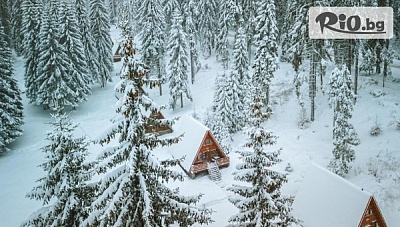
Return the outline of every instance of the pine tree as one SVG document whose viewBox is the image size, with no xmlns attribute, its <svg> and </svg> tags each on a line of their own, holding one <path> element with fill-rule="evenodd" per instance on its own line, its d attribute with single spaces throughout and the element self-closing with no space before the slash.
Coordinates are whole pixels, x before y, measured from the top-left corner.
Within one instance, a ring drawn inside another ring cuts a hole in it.
<svg viewBox="0 0 400 227">
<path fill-rule="evenodd" d="M 231 87 L 232 91 L 233 103 L 234 109 L 238 111 L 234 115 L 236 119 L 234 124 L 236 125 L 236 129 L 239 130 L 245 125 L 246 119 L 244 113 L 247 112 L 247 107 L 249 106 L 252 86 L 250 86 L 251 80 L 248 70 L 249 64 L 248 60 L 247 43 L 247 36 L 243 28 L 239 27 L 236 35 L 235 40 L 233 52 L 233 57 L 232 70 L 231 74 L 232 78 L 233 86 Z"/>
<path fill-rule="evenodd" d="M 349 121 L 352 116 L 354 95 L 353 90 L 353 85 L 350 73 L 344 64 L 341 69 L 335 68 L 332 72 L 329 83 L 330 87 L 329 94 L 328 92 L 329 97 L 328 101 L 330 106 L 334 111 L 334 126 L 333 130 L 334 142 L 333 158 L 329 164 L 329 169 L 341 176 L 348 174 L 350 168 L 349 163 L 355 160 L 355 153 L 350 145 L 355 145 L 359 144 L 359 141 L 352 125 Z"/>
<path fill-rule="evenodd" d="M 246 32 L 247 36 L 247 43 L 248 57 L 250 63 L 252 54 L 251 49 L 252 44 L 254 44 L 254 36 L 256 31 L 255 27 L 257 22 L 255 19 L 256 15 L 257 15 L 258 5 L 260 1 L 248 0 L 237 0 L 235 10 L 234 9 L 235 14 L 234 19 L 235 17 L 235 27 L 236 29 L 240 26 L 244 28 Z"/>
<path fill-rule="evenodd" d="M 87 100 L 87 95 L 91 94 L 91 89 L 90 85 L 92 81 L 88 74 L 89 74 L 87 61 L 82 42 L 82 38 L 74 9 L 72 7 L 71 3 L 66 2 L 62 4 L 63 8 L 61 11 L 61 21 L 60 36 L 59 40 L 61 45 L 66 48 L 66 53 L 70 63 L 70 68 L 68 71 L 73 87 L 77 96 L 77 101 L 82 102 L 80 101 Z"/>
<path fill-rule="evenodd" d="M 195 80 L 195 74 L 200 70 L 201 66 L 198 55 L 197 42 L 197 36 L 196 38 L 197 30 L 195 20 L 195 12 L 196 8 L 194 0 L 189 0 L 185 6 L 184 7 L 185 11 L 184 18 L 185 19 L 184 24 L 184 28 L 187 35 L 190 50 L 189 55 L 190 53 L 190 62 L 191 68 L 190 66 L 191 76 L 191 83 L 194 84 Z"/>
<path fill-rule="evenodd" d="M 227 38 L 229 29 L 233 23 L 234 9 L 235 6 L 233 1 L 229 0 L 227 1 L 222 1 L 219 9 L 218 28 L 218 34 L 216 37 L 216 46 L 217 60 L 223 61 L 222 62 L 222 64 L 224 69 L 228 69 L 229 56 L 228 45 L 229 43 Z"/>
<path fill-rule="evenodd" d="M 22 26 L 21 33 L 24 34 L 22 48 L 22 52 L 26 60 L 25 65 L 25 72 L 24 77 L 26 90 L 25 92 L 27 97 L 31 102 L 35 102 L 37 98 L 38 85 L 35 82 L 38 76 L 39 55 L 40 51 L 39 52 L 40 41 L 38 43 L 41 24 L 41 15 L 43 8 L 41 1 L 33 0 L 24 0 L 22 4 L 23 17 L 22 18 Z"/>
<path fill-rule="evenodd" d="M 92 33 L 95 44 L 98 54 L 98 62 L 99 70 L 97 79 L 102 87 L 106 87 L 107 82 L 112 82 L 111 73 L 113 69 L 112 54 L 112 41 L 110 35 L 110 20 L 109 16 L 108 11 L 105 6 L 105 0 L 90 0 L 90 16 L 89 14 L 91 28 L 90 31 Z"/>
<path fill-rule="evenodd" d="M 276 26 L 275 7 L 274 0 L 267 0 L 261 1 L 259 3 L 256 20 L 256 32 L 255 41 L 257 48 L 256 52 L 253 66 L 254 70 L 253 79 L 253 83 L 258 93 L 264 92 L 265 94 L 262 98 L 264 103 L 269 106 L 269 94 L 270 84 L 273 77 L 274 77 L 273 73 L 278 69 L 277 58 L 277 37 L 278 30 Z"/>
<path fill-rule="evenodd" d="M 198 30 L 200 37 L 200 42 L 204 56 L 207 58 L 211 56 L 211 52 L 215 45 L 215 40 L 217 32 L 218 24 L 217 25 L 218 17 L 218 1 L 214 0 L 199 0 L 198 5 L 198 13 L 197 17 L 198 25 Z"/>
<path fill-rule="evenodd" d="M 32 191 L 26 195 L 28 198 L 42 201 L 43 207 L 34 212 L 21 226 L 35 226 L 39 227 L 54 226 L 78 226 L 88 214 L 87 208 L 91 200 L 92 190 L 85 182 L 90 179 L 91 175 L 88 171 L 93 165 L 93 163 L 85 163 L 85 159 L 88 154 L 87 146 L 89 144 L 84 137 L 80 138 L 74 138 L 74 132 L 77 126 L 73 124 L 71 120 L 67 114 L 59 112 L 51 116 L 55 119 L 51 124 L 55 129 L 47 134 L 47 139 L 51 143 L 41 149 L 46 154 L 44 162 L 40 165 L 47 174 L 38 180 L 38 186 L 34 187 Z"/>
<path fill-rule="evenodd" d="M 18 136 L 22 135 L 22 131 L 21 127 L 23 123 L 23 106 L 21 102 L 20 90 L 19 89 L 13 73 L 11 54 L 11 51 L 7 42 L 5 38 L 6 36 L 0 22 L 0 94 L 1 92 L 0 101 L 0 153 L 10 150 L 6 146 L 15 140 Z"/>
<path fill-rule="evenodd" d="M 371 50 L 368 46 L 364 46 L 362 49 L 362 54 L 363 58 L 361 62 L 360 69 L 362 71 L 364 71 L 368 73 L 369 76 L 373 71 L 374 67 L 373 63 L 376 61 L 375 56 L 373 50 Z"/>
<path fill-rule="evenodd" d="M 0 0 L 0 23 L 2 27 L 3 25 L 3 31 L 6 35 L 4 38 L 10 47 L 12 43 L 10 39 L 12 33 L 11 32 L 11 24 L 10 9 L 9 1 L 7 0 Z"/>
<path fill-rule="evenodd" d="M 39 37 L 40 39 L 38 72 L 37 77 L 31 86 L 36 89 L 36 98 L 35 103 L 38 105 L 42 105 L 46 109 L 59 109 L 65 106 L 69 106 L 73 108 L 77 107 L 79 102 L 85 100 L 86 96 L 81 94 L 88 88 L 77 83 L 80 79 L 81 74 L 73 73 L 75 70 L 71 60 L 66 46 L 60 43 L 61 33 L 60 23 L 61 7 L 58 1 L 53 0 L 46 4 L 42 16 Z"/>
<path fill-rule="evenodd" d="M 238 123 L 235 115 L 239 113 L 239 110 L 234 106 L 235 98 L 239 98 L 236 95 L 234 98 L 233 94 L 232 87 L 235 86 L 232 80 L 232 76 L 224 73 L 217 75 L 215 82 L 216 86 L 215 85 L 215 90 L 213 104 L 213 110 L 214 114 L 218 119 L 222 121 L 223 125 L 225 125 L 229 132 L 232 133 L 237 132 L 239 129 L 237 125 Z"/>
<path fill-rule="evenodd" d="M 140 5 L 137 15 L 138 26 L 142 29 L 140 34 L 142 42 L 142 61 L 151 68 L 148 77 L 152 79 L 154 83 L 150 85 L 152 87 L 157 84 L 159 85 L 160 95 L 162 95 L 162 88 L 160 83 L 164 83 L 165 78 L 164 77 L 165 73 L 164 58 L 165 33 L 164 29 L 165 25 L 165 16 L 163 11 L 161 7 L 161 0 L 144 0 Z"/>
<path fill-rule="evenodd" d="M 11 26 L 11 38 L 12 46 L 15 50 L 18 56 L 22 55 L 22 50 L 23 38 L 24 34 L 20 31 L 22 31 L 22 23 L 23 13 L 22 4 L 25 0 L 9 0 L 10 7 L 10 11 L 12 16 L 10 20 Z"/>
<path fill-rule="evenodd" d="M 181 226 L 189 226 L 195 223 L 210 223 L 209 210 L 200 210 L 193 205 L 198 202 L 200 196 L 187 197 L 179 195 L 179 189 L 173 190 L 164 185 L 170 180 L 182 180 L 183 176 L 179 173 L 171 170 L 167 167 L 177 164 L 178 160 L 158 161 L 151 151 L 157 147 L 166 146 L 178 142 L 179 138 L 160 139 L 155 134 L 146 134 L 145 129 L 150 121 L 152 125 L 170 125 L 172 121 L 149 118 L 142 110 L 151 112 L 157 108 L 156 104 L 144 94 L 140 92 L 140 87 L 146 82 L 145 75 L 148 71 L 145 65 L 131 55 L 125 57 L 123 72 L 121 76 L 121 81 L 117 84 L 116 89 L 122 95 L 117 104 L 117 112 L 120 116 L 114 119 L 114 125 L 105 138 L 100 140 L 100 144 L 107 144 L 118 134 L 118 140 L 119 144 L 114 147 L 108 147 L 99 154 L 98 159 L 99 163 L 97 168 L 101 173 L 105 173 L 98 185 L 98 194 L 92 205 L 93 210 L 87 219 L 81 225 L 86 226 L 169 226 L 175 223 Z M 125 48 L 131 49 L 127 45 Z M 133 53 L 128 51 L 124 53 Z"/>
<path fill-rule="evenodd" d="M 98 59 L 99 59 L 98 55 L 99 55 L 98 51 L 95 46 L 95 42 L 92 34 L 90 28 L 90 21 L 88 13 L 88 7 L 87 0 L 75 0 L 74 5 L 76 6 L 77 24 L 78 22 L 79 31 L 82 37 L 82 42 L 84 50 L 84 53 L 88 68 L 91 81 L 95 82 L 100 83 L 99 76 L 98 78 L 99 72 L 99 68 L 100 68 Z"/>
<path fill-rule="evenodd" d="M 231 145 L 233 141 L 232 137 L 227 126 L 224 122 L 224 119 L 215 112 L 214 112 L 212 108 L 210 108 L 206 115 L 205 122 L 204 122 L 207 127 L 212 131 L 215 138 L 218 142 L 222 149 L 226 154 L 229 154 L 232 149 Z"/>
<path fill-rule="evenodd" d="M 173 18 L 173 24 L 171 28 L 168 46 L 167 49 L 169 50 L 168 55 L 170 56 L 170 60 L 168 66 L 170 73 L 169 77 L 170 85 L 169 83 L 170 93 L 170 103 L 171 107 L 175 109 L 177 105 L 177 100 L 180 99 L 181 107 L 183 109 L 183 95 L 192 102 L 192 97 L 189 89 L 188 74 L 189 61 L 188 60 L 188 48 L 186 36 L 182 26 L 182 22 L 183 20 L 179 10 L 175 10 Z"/>
<path fill-rule="evenodd" d="M 238 181 L 245 182 L 252 186 L 242 185 L 233 185 L 229 190 L 236 194 L 229 199 L 241 212 L 228 219 L 232 226 L 289 226 L 293 223 L 297 223 L 297 220 L 290 214 L 293 197 L 282 196 L 280 191 L 282 186 L 286 181 L 286 175 L 271 169 L 271 167 L 281 161 L 279 157 L 281 151 L 265 151 L 264 147 L 274 145 L 277 137 L 271 132 L 265 130 L 262 125 L 264 119 L 268 117 L 261 112 L 262 104 L 260 98 L 256 96 L 251 106 L 250 119 L 252 126 L 248 132 L 249 141 L 244 145 L 252 150 L 241 151 L 237 152 L 242 156 L 244 162 L 237 165 L 237 170 L 234 174 L 234 179 Z"/>
</svg>

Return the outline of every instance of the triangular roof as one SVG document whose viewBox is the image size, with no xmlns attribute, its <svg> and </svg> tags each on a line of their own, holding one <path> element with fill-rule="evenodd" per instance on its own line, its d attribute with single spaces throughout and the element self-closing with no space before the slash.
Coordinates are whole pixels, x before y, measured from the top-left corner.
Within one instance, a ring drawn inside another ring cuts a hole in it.
<svg viewBox="0 0 400 227">
<path fill-rule="evenodd" d="M 174 124 L 173 129 L 174 133 L 169 135 L 175 136 L 179 135 L 184 134 L 182 140 L 178 143 L 166 148 L 167 152 L 174 158 L 180 158 L 185 157 L 185 159 L 180 163 L 183 168 L 189 171 L 195 157 L 206 134 L 210 129 L 192 117 L 188 116 L 183 116 Z"/>
<path fill-rule="evenodd" d="M 355 226 L 353 227 L 359 226 L 361 220 L 372 195 L 361 188 L 353 184 L 345 179 L 314 163 L 311 163 L 297 195 L 296 194 L 293 206 L 293 215 L 303 221 L 305 227 L 320 227 Z"/>
</svg>

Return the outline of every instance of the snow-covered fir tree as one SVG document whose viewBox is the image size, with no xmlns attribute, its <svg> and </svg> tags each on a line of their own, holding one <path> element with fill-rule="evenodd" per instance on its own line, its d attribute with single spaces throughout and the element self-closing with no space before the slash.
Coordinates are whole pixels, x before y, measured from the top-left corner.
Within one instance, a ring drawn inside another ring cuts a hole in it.
<svg viewBox="0 0 400 227">
<path fill-rule="evenodd" d="M 248 71 L 249 65 L 248 59 L 247 44 L 247 36 L 243 28 L 239 27 L 237 33 L 235 37 L 235 41 L 233 49 L 233 58 L 231 75 L 233 84 L 232 89 L 232 98 L 234 109 L 238 111 L 234 115 L 236 119 L 235 123 L 237 130 L 241 130 L 245 124 L 246 120 L 245 114 L 247 111 L 250 102 L 251 83 L 251 79 Z"/>
<path fill-rule="evenodd" d="M 23 123 L 23 104 L 22 106 L 20 91 L 18 87 L 17 82 L 14 77 L 10 46 L 5 39 L 6 35 L 0 21 L 0 95 L 0 153 L 8 151 L 7 145 L 14 141 L 18 136 L 22 135 L 22 131 L 21 127 Z"/>
<path fill-rule="evenodd" d="M 187 37 L 183 29 L 182 24 L 183 19 L 179 10 L 175 10 L 173 17 L 173 23 L 171 29 L 167 48 L 170 59 L 169 58 L 168 68 L 170 72 L 169 78 L 170 100 L 170 104 L 173 109 L 175 109 L 177 105 L 178 100 L 180 99 L 180 107 L 183 108 L 183 98 L 184 96 L 191 101 L 192 101 L 191 93 L 189 88 L 188 73 L 189 64 L 188 55 L 188 50 Z"/>
<path fill-rule="evenodd" d="M 262 124 L 267 117 L 261 110 L 263 104 L 257 95 L 251 104 L 251 109 L 249 119 L 252 125 L 248 132 L 249 139 L 245 146 L 251 149 L 237 152 L 241 155 L 243 162 L 236 166 L 237 170 L 233 173 L 235 180 L 248 183 L 245 185 L 234 185 L 228 189 L 236 194 L 229 199 L 241 212 L 232 216 L 229 220 L 232 226 L 257 226 L 261 227 L 268 226 L 289 226 L 293 223 L 297 223 L 297 220 L 291 214 L 291 205 L 293 201 L 293 197 L 286 197 L 281 194 L 281 187 L 287 181 L 286 175 L 270 168 L 272 166 L 281 161 L 279 157 L 281 150 L 271 151 L 266 151 L 264 146 L 273 146 L 276 142 L 276 136 L 271 132 L 265 130 Z"/>
<path fill-rule="evenodd" d="M 88 154 L 87 146 L 89 144 L 84 137 L 76 138 L 74 134 L 77 125 L 74 125 L 68 115 L 59 110 L 57 114 L 52 115 L 55 121 L 50 124 L 54 127 L 53 131 L 48 132 L 47 140 L 51 143 L 41 149 L 45 154 L 45 160 L 40 166 L 45 171 L 46 175 L 38 180 L 38 186 L 34 187 L 32 191 L 26 195 L 27 197 L 43 202 L 43 207 L 34 212 L 21 226 L 35 226 L 39 227 L 56 226 L 78 226 L 88 214 L 88 206 L 90 205 L 93 194 L 91 189 L 85 182 L 91 178 L 90 170 L 94 164 L 85 161 Z"/>
<path fill-rule="evenodd" d="M 25 72 L 24 77 L 26 90 L 25 92 L 27 97 L 31 102 L 35 102 L 37 98 L 38 84 L 35 82 L 38 76 L 38 72 L 39 56 L 40 51 L 39 50 L 40 42 L 38 42 L 39 38 L 40 28 L 41 14 L 43 10 L 42 2 L 37 0 L 24 0 L 21 7 L 23 12 L 21 33 L 23 34 L 22 52 L 26 60 L 25 63 Z"/>
<path fill-rule="evenodd" d="M 211 57 L 211 52 L 215 45 L 215 40 L 217 32 L 218 24 L 218 0 L 199 0 L 198 4 L 198 8 L 197 12 L 198 12 L 197 18 L 198 24 L 198 29 L 202 51 L 205 57 Z"/>
<path fill-rule="evenodd" d="M 334 125 L 333 132 L 334 142 L 333 157 L 328 166 L 330 170 L 341 176 L 345 176 L 350 171 L 350 162 L 355 161 L 355 153 L 351 146 L 359 144 L 359 140 L 353 126 L 349 121 L 352 117 L 353 103 L 355 97 L 354 92 L 353 83 L 349 71 L 344 64 L 341 69 L 336 67 L 332 72 L 329 83 L 330 88 L 328 93 L 329 97 L 328 102 L 330 106 L 334 111 Z"/>
<path fill-rule="evenodd" d="M 210 108 L 210 109 L 207 113 L 205 119 L 205 125 L 212 131 L 215 138 L 218 142 L 222 149 L 227 155 L 231 152 L 232 148 L 231 144 L 232 144 L 233 140 L 231 134 L 230 134 L 227 126 L 221 116 L 217 116 L 214 112 L 212 108 Z"/>
<path fill-rule="evenodd" d="M 234 105 L 234 98 L 232 92 L 232 88 L 233 84 L 231 76 L 224 73 L 222 73 L 217 75 L 215 82 L 215 89 L 213 103 L 213 107 L 212 105 L 214 115 L 217 117 L 216 120 L 220 120 L 227 128 L 230 133 L 236 132 L 238 131 L 237 122 L 235 116 L 238 112 Z"/>
<path fill-rule="evenodd" d="M 69 106 L 74 108 L 78 106 L 78 103 L 86 99 L 86 87 L 76 82 L 80 80 L 81 75 L 72 73 L 75 69 L 71 60 L 66 46 L 60 43 L 61 34 L 60 23 L 60 10 L 62 9 L 58 1 L 53 0 L 45 4 L 44 11 L 41 18 L 41 24 L 39 36 L 40 45 L 39 46 L 39 57 L 38 72 L 36 80 L 32 84 L 33 88 L 36 89 L 36 99 L 33 101 L 38 105 L 42 105 L 46 109 L 59 109 L 65 106 Z"/>
<path fill-rule="evenodd" d="M 228 45 L 229 44 L 228 39 L 228 32 L 232 25 L 233 21 L 234 12 L 235 4 L 232 0 L 228 0 L 226 1 L 222 1 L 220 4 L 219 10 L 218 25 L 218 34 L 216 37 L 216 46 L 217 60 L 221 61 L 224 69 L 228 69 L 229 56 Z"/>
<path fill-rule="evenodd" d="M 99 142 L 104 145 L 110 142 L 112 138 L 118 139 L 118 145 L 108 147 L 99 153 L 97 169 L 100 173 L 104 173 L 97 187 L 97 196 L 92 205 L 92 210 L 89 216 L 81 225 L 86 226 L 169 226 L 175 223 L 181 226 L 189 226 L 195 223 L 210 223 L 209 210 L 196 208 L 195 204 L 199 201 L 200 196 L 181 196 L 178 189 L 170 189 L 165 184 L 171 180 L 182 180 L 183 176 L 179 172 L 172 171 L 169 167 L 177 164 L 178 160 L 172 160 L 158 161 L 151 151 L 158 147 L 170 145 L 179 141 L 178 137 L 166 139 L 160 139 L 157 135 L 144 133 L 149 123 L 157 126 L 170 125 L 173 121 L 149 118 L 144 111 L 151 112 L 157 110 L 156 104 L 148 97 L 139 91 L 142 84 L 146 82 L 145 75 L 148 71 L 147 66 L 129 54 L 124 60 L 123 74 L 121 76 L 121 80 L 116 86 L 116 90 L 122 94 L 117 103 L 117 112 L 119 116 L 114 119 L 113 125 L 107 133 Z M 123 51 L 127 53 L 133 53 L 133 51 Z M 132 49 L 127 44 L 125 48 Z"/>
<path fill-rule="evenodd" d="M 11 32 L 12 28 L 11 27 L 11 23 L 10 8 L 11 10 L 10 3 L 12 3 L 7 0 L 0 0 L 0 23 L 2 27 L 3 25 L 3 31 L 6 35 L 4 38 L 10 47 L 12 44 L 12 43 L 10 39 L 12 33 Z"/>
<path fill-rule="evenodd" d="M 263 0 L 259 2 L 256 19 L 256 29 L 255 42 L 257 49 L 255 54 L 253 67 L 254 69 L 253 80 L 253 84 L 258 92 L 264 94 L 261 98 L 265 104 L 269 105 L 270 84 L 275 72 L 278 68 L 277 59 L 277 39 L 278 29 L 276 25 L 275 8 L 274 0 Z"/>
<path fill-rule="evenodd" d="M 195 21 L 196 9 L 195 1 L 193 0 L 189 0 L 185 6 L 183 7 L 184 11 L 184 28 L 187 35 L 190 50 L 189 55 L 190 53 L 190 61 L 191 83 L 194 84 L 195 80 L 195 74 L 200 70 L 201 66 L 201 64 L 199 60 L 197 44 L 197 39 L 196 35 L 197 33 L 197 29 Z"/>
<path fill-rule="evenodd" d="M 17 0 L 13 1 L 9 0 L 11 9 L 10 9 L 12 17 L 11 16 L 12 36 L 11 35 L 12 42 L 12 46 L 15 50 L 18 56 L 22 56 L 22 47 L 24 34 L 22 32 L 22 28 L 23 12 L 22 5 L 24 0 Z"/>
<path fill-rule="evenodd" d="M 87 95 L 91 94 L 91 88 L 92 78 L 90 78 L 89 74 L 87 61 L 82 42 L 81 32 L 78 25 L 76 16 L 75 11 L 70 2 L 63 2 L 60 17 L 61 24 L 60 29 L 60 36 L 59 40 L 60 44 L 66 49 L 66 53 L 70 63 L 70 68 L 67 72 L 71 79 L 75 93 L 78 97 L 77 100 L 80 101 L 87 100 Z"/>
<path fill-rule="evenodd" d="M 363 57 L 360 66 L 360 70 L 363 71 L 367 72 L 369 76 L 373 71 L 374 69 L 374 63 L 376 62 L 375 53 L 371 49 L 366 46 L 364 46 L 361 52 Z"/>
<path fill-rule="evenodd" d="M 161 0 L 145 0 L 140 3 L 140 7 L 136 16 L 137 23 L 141 30 L 140 34 L 142 43 L 142 61 L 151 68 L 147 76 L 154 81 L 150 86 L 152 87 L 156 84 L 159 85 L 160 95 L 162 95 L 162 87 L 159 83 L 164 83 L 165 77 L 164 54 L 165 37 L 166 37 L 164 29 L 165 29 L 165 15 L 163 10 L 161 7 Z"/>
<path fill-rule="evenodd" d="M 98 55 L 98 51 L 95 46 L 95 42 L 92 34 L 90 28 L 90 23 L 88 11 L 88 0 L 74 0 L 74 4 L 76 8 L 77 23 L 79 28 L 80 34 L 82 37 L 82 42 L 84 50 L 84 53 L 89 72 L 88 73 L 92 81 L 93 82 L 100 83 L 98 75 L 99 75 L 99 68 L 100 68 L 98 59 L 99 59 Z"/>
<path fill-rule="evenodd" d="M 95 48 L 97 49 L 98 55 L 97 54 L 98 60 L 97 58 L 99 68 L 97 80 L 103 88 L 108 82 L 112 81 L 111 74 L 113 69 L 112 52 L 112 41 L 110 35 L 110 30 L 111 24 L 108 11 L 106 7 L 105 0 L 90 0 L 89 7 L 90 5 L 90 13 L 89 15 L 91 28 L 89 32 L 91 32 L 95 43 Z"/>
</svg>

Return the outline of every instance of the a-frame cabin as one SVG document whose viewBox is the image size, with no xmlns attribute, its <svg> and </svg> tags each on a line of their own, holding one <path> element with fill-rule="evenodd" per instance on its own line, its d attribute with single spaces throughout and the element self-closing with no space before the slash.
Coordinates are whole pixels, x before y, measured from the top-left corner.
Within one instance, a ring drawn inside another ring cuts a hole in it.
<svg viewBox="0 0 400 227">
<path fill-rule="evenodd" d="M 380 209 L 373 195 L 363 189 L 358 187 L 345 179 L 312 162 L 299 190 L 295 198 L 293 205 L 293 215 L 297 218 L 303 221 L 303 227 L 335 227 L 339 226 L 354 227 L 386 227 L 388 226 Z"/>
<path fill-rule="evenodd" d="M 168 152 L 173 158 L 184 158 L 179 164 L 180 166 L 189 177 L 193 178 L 198 174 L 208 172 L 208 164 L 215 164 L 220 168 L 229 166 L 230 161 L 229 158 L 222 149 L 213 135 L 210 129 L 192 117 L 186 116 L 182 116 L 174 127 L 174 134 L 179 135 L 183 134 L 182 140 L 178 143 L 166 148 L 167 149 L 162 151 Z"/>
</svg>

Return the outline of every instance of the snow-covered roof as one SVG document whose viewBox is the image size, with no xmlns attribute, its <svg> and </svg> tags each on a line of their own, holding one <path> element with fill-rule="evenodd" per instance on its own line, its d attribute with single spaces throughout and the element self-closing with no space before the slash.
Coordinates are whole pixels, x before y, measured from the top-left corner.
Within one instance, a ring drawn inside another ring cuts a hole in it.
<svg viewBox="0 0 400 227">
<path fill-rule="evenodd" d="M 311 163 L 307 173 L 297 194 L 293 204 L 293 215 L 303 221 L 305 227 L 317 227 L 358 226 L 362 217 L 369 200 L 372 195 L 353 184 L 345 179 L 314 163 Z"/>
<path fill-rule="evenodd" d="M 181 158 L 185 156 L 185 159 L 181 163 L 182 167 L 189 171 L 189 170 L 194 159 L 206 133 L 210 129 L 192 117 L 188 116 L 183 116 L 173 125 L 173 132 L 174 130 L 173 136 L 184 134 L 181 141 L 178 143 L 164 149 L 174 158 Z"/>
</svg>

